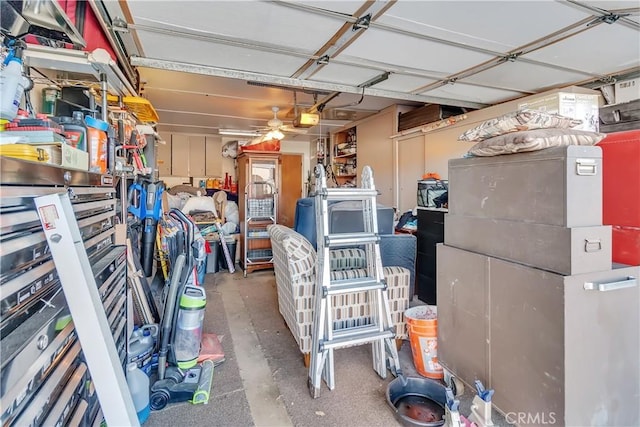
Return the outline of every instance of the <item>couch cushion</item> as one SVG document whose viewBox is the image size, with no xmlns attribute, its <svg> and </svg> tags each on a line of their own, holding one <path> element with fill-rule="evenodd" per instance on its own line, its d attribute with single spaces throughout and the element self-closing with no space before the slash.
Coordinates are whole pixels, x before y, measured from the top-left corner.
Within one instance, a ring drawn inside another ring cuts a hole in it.
<svg viewBox="0 0 640 427">
<path fill-rule="evenodd" d="M 292 282 L 313 276 L 315 272 L 316 262 L 316 254 L 315 250 L 311 245 L 306 238 L 294 232 L 289 234 L 282 239 L 282 244 L 288 255 L 288 259 L 290 272 L 290 278 Z"/>
<path fill-rule="evenodd" d="M 366 268 L 366 254 L 364 250 L 356 248 L 350 248 L 348 249 L 335 249 L 329 251 L 330 270 L 333 271 L 348 270 L 362 268 Z"/>
</svg>

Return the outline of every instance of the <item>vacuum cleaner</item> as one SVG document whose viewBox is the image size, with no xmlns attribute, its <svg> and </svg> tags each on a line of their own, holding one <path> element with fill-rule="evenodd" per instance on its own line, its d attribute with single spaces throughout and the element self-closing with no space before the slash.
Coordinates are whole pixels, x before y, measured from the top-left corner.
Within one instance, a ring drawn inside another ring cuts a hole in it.
<svg viewBox="0 0 640 427">
<path fill-rule="evenodd" d="M 169 289 L 165 304 L 162 324 L 158 363 L 157 379 L 151 387 L 150 406 L 152 410 L 161 410 L 169 403 L 190 401 L 194 404 L 208 403 L 214 368 L 214 361 L 207 360 L 198 365 L 197 361 L 199 354 L 206 297 L 204 288 L 187 284 L 191 275 L 192 266 L 188 265 L 186 253 L 181 253 L 176 258 L 170 280 Z"/>
</svg>

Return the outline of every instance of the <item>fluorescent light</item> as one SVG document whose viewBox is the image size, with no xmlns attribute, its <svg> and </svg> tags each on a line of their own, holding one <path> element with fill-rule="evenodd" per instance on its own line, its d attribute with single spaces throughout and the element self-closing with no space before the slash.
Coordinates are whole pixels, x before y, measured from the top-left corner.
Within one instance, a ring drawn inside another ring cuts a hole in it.
<svg viewBox="0 0 640 427">
<path fill-rule="evenodd" d="M 256 137 L 261 135 L 259 132 L 255 131 L 246 130 L 228 129 L 219 129 L 218 132 L 220 135 L 224 135 L 241 136 Z"/>
<path fill-rule="evenodd" d="M 367 81 L 359 85 L 358 86 L 358 87 L 363 88 L 368 88 L 374 85 L 382 82 L 388 79 L 390 74 L 390 72 L 385 72 L 375 77 L 374 77 Z"/>
</svg>

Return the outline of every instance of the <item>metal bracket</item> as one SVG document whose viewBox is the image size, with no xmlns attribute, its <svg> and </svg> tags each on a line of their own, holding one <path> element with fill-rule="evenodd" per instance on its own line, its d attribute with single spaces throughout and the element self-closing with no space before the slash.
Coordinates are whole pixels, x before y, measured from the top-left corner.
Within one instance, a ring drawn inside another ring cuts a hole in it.
<svg viewBox="0 0 640 427">
<path fill-rule="evenodd" d="M 371 14 L 368 14 L 361 17 L 359 17 L 353 25 L 352 30 L 356 31 L 360 29 L 368 29 L 370 25 L 371 21 Z"/>
</svg>

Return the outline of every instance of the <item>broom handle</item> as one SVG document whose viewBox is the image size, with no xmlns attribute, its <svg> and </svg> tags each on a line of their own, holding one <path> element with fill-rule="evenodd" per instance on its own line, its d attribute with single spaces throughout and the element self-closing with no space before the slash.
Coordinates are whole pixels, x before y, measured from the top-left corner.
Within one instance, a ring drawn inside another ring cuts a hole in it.
<svg viewBox="0 0 640 427">
<path fill-rule="evenodd" d="M 229 273 L 235 273 L 235 265 L 234 267 L 235 260 L 232 260 L 229 250 L 227 246 L 225 237 L 221 225 L 221 221 L 218 221 L 217 224 L 218 231 L 220 240 L 225 258 L 227 262 Z"/>
</svg>

